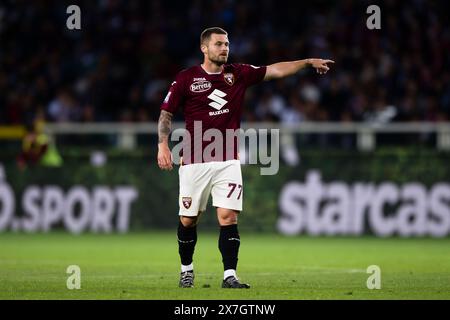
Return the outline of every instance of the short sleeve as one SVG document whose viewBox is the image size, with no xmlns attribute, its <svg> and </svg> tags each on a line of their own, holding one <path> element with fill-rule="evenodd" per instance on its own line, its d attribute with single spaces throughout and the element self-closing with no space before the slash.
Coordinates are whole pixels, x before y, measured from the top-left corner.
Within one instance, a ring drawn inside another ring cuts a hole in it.
<svg viewBox="0 0 450 320">
<path fill-rule="evenodd" d="M 255 66 L 248 64 L 241 64 L 241 75 L 244 79 L 246 86 L 251 86 L 263 81 L 264 78 L 266 73 L 266 66 Z"/>
<path fill-rule="evenodd" d="M 172 83 L 166 96 L 162 104 L 161 105 L 160 109 L 167 111 L 173 114 L 176 112 L 183 103 L 184 99 L 184 91 L 183 78 L 180 72 Z"/>
</svg>

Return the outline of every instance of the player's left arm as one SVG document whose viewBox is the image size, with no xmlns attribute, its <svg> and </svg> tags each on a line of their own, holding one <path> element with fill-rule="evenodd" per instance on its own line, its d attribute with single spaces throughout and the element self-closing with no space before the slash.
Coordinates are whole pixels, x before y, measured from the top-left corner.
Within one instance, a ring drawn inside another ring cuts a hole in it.
<svg viewBox="0 0 450 320">
<path fill-rule="evenodd" d="M 333 64 L 334 62 L 333 60 L 323 59 L 306 59 L 302 60 L 290 61 L 285 62 L 281 62 L 273 64 L 267 66 L 265 75 L 264 80 L 269 80 L 283 78 L 295 74 L 299 71 L 305 68 L 310 67 L 315 68 L 317 73 L 321 74 L 325 74 L 329 69 L 328 64 Z"/>
</svg>

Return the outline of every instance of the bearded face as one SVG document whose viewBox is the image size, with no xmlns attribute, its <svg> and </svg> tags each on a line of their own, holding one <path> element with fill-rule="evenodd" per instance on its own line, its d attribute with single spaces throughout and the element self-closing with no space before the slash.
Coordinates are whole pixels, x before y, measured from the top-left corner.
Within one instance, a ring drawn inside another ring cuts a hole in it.
<svg viewBox="0 0 450 320">
<path fill-rule="evenodd" d="M 212 34 L 209 41 L 207 45 L 206 44 L 203 50 L 202 50 L 210 61 L 220 66 L 226 63 L 228 59 L 229 51 L 229 43 L 227 35 L 219 34 Z"/>
</svg>

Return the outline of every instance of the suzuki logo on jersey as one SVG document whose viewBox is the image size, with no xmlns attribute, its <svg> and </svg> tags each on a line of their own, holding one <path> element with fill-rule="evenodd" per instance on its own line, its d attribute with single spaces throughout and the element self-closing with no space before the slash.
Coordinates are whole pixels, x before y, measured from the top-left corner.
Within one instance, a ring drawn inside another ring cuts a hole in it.
<svg viewBox="0 0 450 320">
<path fill-rule="evenodd" d="M 229 102 L 222 98 L 226 96 L 226 93 L 225 93 L 220 90 L 216 89 L 208 96 L 208 98 L 214 101 L 212 102 L 210 102 L 209 105 L 210 106 L 218 110 L 222 109 L 223 106 Z"/>
</svg>

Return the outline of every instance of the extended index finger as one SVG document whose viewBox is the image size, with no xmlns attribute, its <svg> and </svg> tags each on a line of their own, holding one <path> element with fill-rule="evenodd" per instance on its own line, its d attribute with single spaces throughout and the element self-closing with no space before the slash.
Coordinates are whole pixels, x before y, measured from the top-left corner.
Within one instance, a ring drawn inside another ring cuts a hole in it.
<svg viewBox="0 0 450 320">
<path fill-rule="evenodd" d="M 323 61 L 326 63 L 336 63 L 332 60 L 326 59 L 328 60 Z"/>
</svg>

